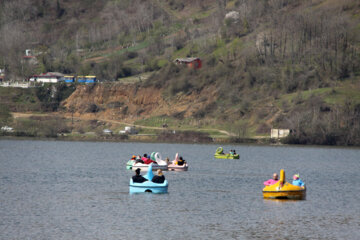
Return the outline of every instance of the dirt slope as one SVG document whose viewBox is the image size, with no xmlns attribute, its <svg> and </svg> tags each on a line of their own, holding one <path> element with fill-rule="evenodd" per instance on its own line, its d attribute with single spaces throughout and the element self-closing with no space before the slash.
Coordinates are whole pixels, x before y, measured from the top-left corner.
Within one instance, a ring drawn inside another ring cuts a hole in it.
<svg viewBox="0 0 360 240">
<path fill-rule="evenodd" d="M 164 115 L 170 116 L 175 114 L 182 113 L 184 117 L 189 117 L 195 112 L 214 101 L 216 98 L 214 95 L 214 89 L 210 88 L 206 89 L 199 93 L 193 93 L 189 95 L 180 94 L 167 99 L 163 95 L 161 89 L 157 89 L 153 87 L 139 87 L 133 84 L 123 84 L 118 83 L 114 84 L 99 84 L 92 86 L 78 86 L 71 96 L 62 102 L 62 106 L 66 108 L 68 113 L 74 111 L 75 116 L 79 116 L 92 118 L 95 116 L 99 118 L 132 121 L 138 119 Z"/>
</svg>

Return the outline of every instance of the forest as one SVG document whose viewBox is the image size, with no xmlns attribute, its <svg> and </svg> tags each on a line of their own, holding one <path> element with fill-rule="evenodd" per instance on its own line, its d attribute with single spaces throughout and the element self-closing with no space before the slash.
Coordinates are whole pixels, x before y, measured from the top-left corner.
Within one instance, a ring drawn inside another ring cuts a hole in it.
<svg viewBox="0 0 360 240">
<path fill-rule="evenodd" d="M 195 94 L 207 104 L 190 114 L 193 119 L 208 120 L 224 126 L 240 137 L 269 134 L 271 128 L 290 128 L 294 132 L 283 142 L 302 144 L 360 145 L 360 2 L 356 0 L 218 0 L 89 0 L 5 0 L 0 2 L 0 69 L 6 69 L 6 81 L 21 81 L 37 74 L 49 72 L 78 75 L 95 75 L 103 82 L 120 82 L 132 76 L 140 87 L 153 87 L 161 90 L 164 98 L 170 99 L 174 96 Z M 192 69 L 174 64 L 175 58 L 199 57 L 203 64 L 202 69 Z M 36 64 L 23 59 L 26 49 L 31 49 L 36 57 Z M 182 112 L 168 116 L 182 121 Z M 210 96 L 203 93 L 210 88 L 215 90 L 215 94 Z"/>
</svg>

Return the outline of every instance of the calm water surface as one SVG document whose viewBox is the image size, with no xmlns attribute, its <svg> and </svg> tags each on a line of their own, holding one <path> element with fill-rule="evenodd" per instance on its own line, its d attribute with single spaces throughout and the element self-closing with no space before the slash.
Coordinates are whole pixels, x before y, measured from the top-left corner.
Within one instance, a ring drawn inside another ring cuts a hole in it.
<svg viewBox="0 0 360 240">
<path fill-rule="evenodd" d="M 213 154 L 218 146 L 214 145 L 77 142 L 37 141 L 22 141 L 0 140 L 0 239 L 177 239 L 360 239 L 360 149 L 337 148 L 230 145 L 224 146 L 225 150 L 236 149 L 241 156 L 240 160 L 213 159 Z M 133 172 L 126 170 L 126 163 L 133 154 L 150 153 L 156 151 L 172 159 L 177 151 L 189 162 L 189 172 L 164 172 L 169 184 L 168 194 L 140 194 L 130 195 L 128 184 Z M 264 200 L 262 196 L 262 182 L 270 178 L 273 172 L 278 172 L 281 168 L 285 169 L 288 181 L 294 173 L 299 173 L 307 185 L 307 199 L 303 201 L 284 201 Z"/>
</svg>

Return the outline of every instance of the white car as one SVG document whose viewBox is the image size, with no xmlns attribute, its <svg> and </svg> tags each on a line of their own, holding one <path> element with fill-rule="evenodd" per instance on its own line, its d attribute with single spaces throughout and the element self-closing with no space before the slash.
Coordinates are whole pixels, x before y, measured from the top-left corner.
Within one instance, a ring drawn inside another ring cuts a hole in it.
<svg viewBox="0 0 360 240">
<path fill-rule="evenodd" d="M 103 132 L 105 134 L 112 134 L 113 133 L 112 130 L 108 129 L 104 129 Z"/>
</svg>

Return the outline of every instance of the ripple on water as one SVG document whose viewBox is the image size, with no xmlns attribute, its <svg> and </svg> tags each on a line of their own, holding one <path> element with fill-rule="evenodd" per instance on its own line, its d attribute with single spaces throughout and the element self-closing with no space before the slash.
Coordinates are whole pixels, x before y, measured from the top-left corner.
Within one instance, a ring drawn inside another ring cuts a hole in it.
<svg viewBox="0 0 360 240">
<path fill-rule="evenodd" d="M 114 143 L 26 141 L 6 141 L 0 141 L 0 239 L 201 239 L 360 239 L 360 219 L 359 194 L 353 191 L 354 183 L 360 182 L 358 157 L 360 153 L 360 149 L 304 147 L 277 147 L 236 145 L 223 147 L 227 149 L 235 149 L 242 155 L 240 160 L 213 159 L 213 154 L 217 145 L 177 144 Z M 160 195 L 152 194 L 129 194 L 129 179 L 134 172 L 125 170 L 125 165 L 129 157 L 134 154 L 150 153 L 157 150 L 165 157 L 173 157 L 177 151 L 190 163 L 188 172 L 164 172 L 169 184 L 169 193 Z M 285 169 L 288 180 L 295 173 L 299 173 L 308 186 L 307 199 L 303 201 L 283 201 L 263 200 L 262 195 L 262 182 L 281 169 Z"/>
</svg>

